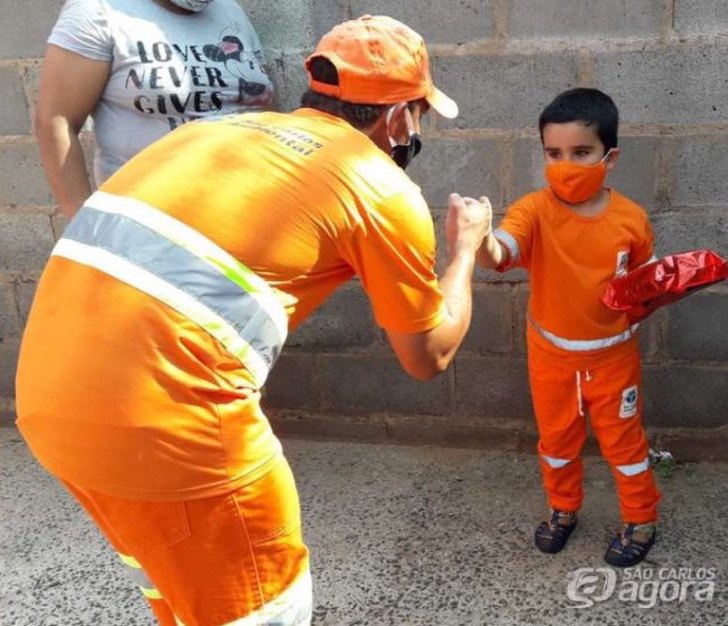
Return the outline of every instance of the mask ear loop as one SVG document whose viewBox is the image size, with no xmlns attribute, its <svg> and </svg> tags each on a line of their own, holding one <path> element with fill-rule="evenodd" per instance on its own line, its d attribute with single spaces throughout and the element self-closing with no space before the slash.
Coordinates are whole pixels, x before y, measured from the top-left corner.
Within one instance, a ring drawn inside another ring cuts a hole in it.
<svg viewBox="0 0 728 626">
<path fill-rule="evenodd" d="M 394 148 L 395 146 L 400 145 L 395 141 L 390 132 L 389 129 L 395 111 L 402 103 L 391 106 L 387 113 L 385 118 L 385 122 L 387 129 L 387 133 L 390 144 L 390 147 Z M 414 128 L 414 124 L 408 103 L 404 103 L 404 112 L 405 122 L 408 134 L 408 140 L 412 138 L 416 134 Z"/>
<path fill-rule="evenodd" d="M 385 123 L 387 135 L 390 145 L 393 149 L 397 145 L 390 132 L 390 126 L 393 115 L 397 105 L 394 105 L 388 109 L 385 119 Z"/>
<path fill-rule="evenodd" d="M 408 133 L 408 139 L 415 135 L 414 122 L 409 106 L 407 103 L 404 110 L 405 120 Z"/>
</svg>

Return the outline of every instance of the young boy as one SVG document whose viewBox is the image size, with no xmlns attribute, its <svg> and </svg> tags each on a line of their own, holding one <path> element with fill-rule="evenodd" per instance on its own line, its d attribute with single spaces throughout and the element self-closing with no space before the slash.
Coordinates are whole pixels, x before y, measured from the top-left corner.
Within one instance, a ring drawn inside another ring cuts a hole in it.
<svg viewBox="0 0 728 626">
<path fill-rule="evenodd" d="M 607 309 L 599 300 L 611 279 L 653 260 L 653 235 L 647 215 L 641 207 L 604 184 L 606 173 L 614 168 L 620 152 L 617 146 L 618 111 L 611 98 L 597 89 L 577 88 L 562 93 L 542 111 L 539 121 L 548 187 L 531 193 L 518 200 L 508 210 L 499 228 L 483 242 L 478 259 L 481 266 L 501 271 L 518 266 L 529 270 L 531 287 L 527 334 L 529 377 L 539 433 L 539 459 L 551 511 L 548 519 L 537 526 L 534 543 L 542 552 L 555 553 L 563 549 L 576 524 L 583 497 L 583 466 L 579 455 L 586 438 L 586 414 L 616 480 L 623 526 L 608 548 L 604 559 L 613 566 L 629 567 L 643 560 L 654 543 L 659 495 L 648 462 L 648 445 L 642 425 L 641 369 L 635 325 L 631 326 L 624 315 Z"/>
</svg>

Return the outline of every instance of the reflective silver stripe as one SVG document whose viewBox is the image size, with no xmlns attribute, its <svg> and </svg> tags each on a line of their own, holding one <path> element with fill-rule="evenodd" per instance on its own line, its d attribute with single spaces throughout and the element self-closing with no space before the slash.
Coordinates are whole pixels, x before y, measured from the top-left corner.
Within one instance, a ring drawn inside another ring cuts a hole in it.
<svg viewBox="0 0 728 626">
<path fill-rule="evenodd" d="M 509 251 L 509 257 L 508 266 L 516 264 L 520 257 L 520 251 L 519 246 L 515 238 L 510 233 L 500 228 L 494 230 L 494 236 L 502 243 L 506 246 Z"/>
<path fill-rule="evenodd" d="M 259 609 L 241 618 L 226 623 L 222 626 L 309 626 L 312 618 L 312 586 L 310 572 L 307 570 L 287 589 L 276 598 L 271 600 Z"/>
<path fill-rule="evenodd" d="M 146 203 L 130 198 L 118 196 L 103 192 L 95 192 L 84 204 L 103 212 L 125 216 L 143 225 L 175 243 L 211 266 L 246 292 L 255 296 L 262 308 L 266 311 L 281 335 L 285 339 L 288 326 L 288 320 L 285 310 L 268 284 L 229 253 L 194 229 Z"/>
<path fill-rule="evenodd" d="M 170 306 L 198 324 L 214 337 L 245 365 L 250 372 L 257 384 L 261 385 L 269 370 L 268 366 L 252 348 L 237 333 L 234 328 L 212 311 L 184 292 L 179 290 L 150 273 L 107 251 L 63 238 L 59 241 L 53 251 L 53 255 L 60 256 L 97 269 L 115 278 L 152 296 Z"/>
<path fill-rule="evenodd" d="M 633 476 L 641 473 L 646 471 L 649 467 L 649 457 L 647 457 L 642 461 L 634 464 L 618 465 L 616 466 L 617 470 L 621 472 L 624 476 Z"/>
<path fill-rule="evenodd" d="M 547 462 L 550 467 L 557 469 L 563 467 L 571 462 L 571 460 L 552 457 L 542 454 L 542 458 Z"/>
<path fill-rule="evenodd" d="M 568 351 L 584 351 L 595 350 L 610 347 L 621 344 L 633 337 L 639 327 L 639 323 L 634 324 L 628 329 L 617 335 L 599 339 L 587 340 L 573 340 L 560 337 L 542 328 L 529 317 L 528 321 L 539 334 L 554 345 Z"/>
<path fill-rule="evenodd" d="M 284 343 L 287 332 L 287 317 L 283 307 L 267 284 L 226 252 L 200 234 L 160 211 L 143 203 L 96 192 L 69 225 L 52 253 L 96 268 L 164 302 L 199 325 L 219 341 L 250 370 L 258 386 L 262 386 Z M 112 199 L 118 202 L 117 211 L 106 211 Z"/>
<path fill-rule="evenodd" d="M 125 554 L 117 553 L 124 564 L 127 565 L 130 577 L 133 581 L 140 589 L 145 597 L 149 599 L 161 599 L 162 597 L 160 593 L 156 588 L 154 584 L 149 578 L 139 563 L 135 558 Z"/>
</svg>

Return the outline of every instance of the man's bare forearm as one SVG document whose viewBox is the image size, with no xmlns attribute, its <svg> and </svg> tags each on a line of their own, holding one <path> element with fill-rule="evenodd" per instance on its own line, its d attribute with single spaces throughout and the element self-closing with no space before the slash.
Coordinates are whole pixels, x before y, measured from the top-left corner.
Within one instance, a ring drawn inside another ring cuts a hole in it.
<svg viewBox="0 0 728 626">
<path fill-rule="evenodd" d="M 456 251 L 448 262 L 440 281 L 440 286 L 443 293 L 449 316 L 457 328 L 456 344 L 448 352 L 454 352 L 462 341 L 469 327 L 472 315 L 472 279 L 475 263 L 475 257 L 472 251 Z"/>
</svg>

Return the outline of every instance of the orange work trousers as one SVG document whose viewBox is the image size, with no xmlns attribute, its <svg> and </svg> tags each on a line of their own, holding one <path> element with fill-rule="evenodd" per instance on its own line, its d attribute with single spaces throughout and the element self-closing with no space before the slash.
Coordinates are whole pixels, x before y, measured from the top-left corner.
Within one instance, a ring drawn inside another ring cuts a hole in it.
<svg viewBox="0 0 728 626">
<path fill-rule="evenodd" d="M 148 601 L 162 626 L 265 626 L 308 626 L 311 620 L 312 604 L 308 552 L 302 540 L 299 502 L 294 480 L 287 461 L 282 457 L 272 470 L 254 482 L 225 495 L 200 499 L 167 502 L 128 500 L 92 491 L 64 482 L 97 524 L 116 551 Z"/>
<path fill-rule="evenodd" d="M 608 351 L 603 358 L 589 358 L 587 367 L 575 366 L 576 360 L 567 358 L 559 359 L 553 352 L 545 350 L 529 336 L 528 357 L 530 385 L 539 434 L 538 450 L 544 485 L 550 508 L 571 511 L 579 510 L 583 500 L 583 466 L 580 455 L 586 439 L 586 419 L 587 415 L 603 456 L 609 464 L 616 482 L 622 521 L 636 523 L 656 521 L 658 516 L 657 507 L 660 497 L 649 463 L 648 444 L 642 424 L 641 364 L 636 342 L 633 348 L 621 349 L 617 359 Z"/>
</svg>

